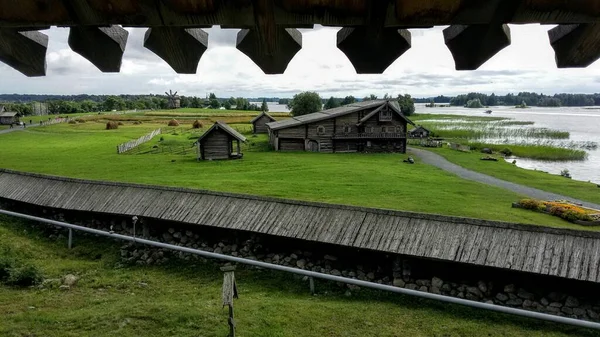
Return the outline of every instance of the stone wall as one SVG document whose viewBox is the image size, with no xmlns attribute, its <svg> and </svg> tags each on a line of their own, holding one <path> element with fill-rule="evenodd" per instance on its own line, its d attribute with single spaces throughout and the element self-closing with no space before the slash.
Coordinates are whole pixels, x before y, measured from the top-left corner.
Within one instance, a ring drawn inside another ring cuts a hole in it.
<svg viewBox="0 0 600 337">
<path fill-rule="evenodd" d="M 131 217 L 111 217 L 92 213 L 56 211 L 12 202 L 0 207 L 52 219 L 126 235 L 134 235 L 148 239 L 191 248 L 340 276 L 438 294 L 569 317 L 596 321 L 600 321 L 600 298 L 596 291 L 598 284 L 521 273 L 505 270 L 423 259 L 307 242 L 299 240 L 205 227 L 187 227 L 180 224 L 139 218 L 134 232 Z M 196 255 L 131 243 L 121 246 L 121 259 L 123 263 L 143 265 L 163 264 L 172 259 L 195 260 L 205 260 Z M 66 240 L 66 229 L 48 225 L 48 236 L 52 239 Z M 345 285 L 347 296 L 361 289 L 357 286 Z M 74 231 L 74 245 L 77 245 L 77 237 L 84 234 Z"/>
</svg>

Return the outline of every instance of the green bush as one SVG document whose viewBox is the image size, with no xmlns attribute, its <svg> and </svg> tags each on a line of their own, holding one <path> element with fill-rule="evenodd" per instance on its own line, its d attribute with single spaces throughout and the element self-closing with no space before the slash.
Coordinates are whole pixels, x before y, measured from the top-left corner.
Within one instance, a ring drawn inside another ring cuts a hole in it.
<svg viewBox="0 0 600 337">
<path fill-rule="evenodd" d="M 509 148 L 505 148 L 500 151 L 500 153 L 501 153 L 506 156 L 512 156 L 512 152 Z"/>
<path fill-rule="evenodd" d="M 35 285 L 41 282 L 43 278 L 41 271 L 36 267 L 32 265 L 24 265 L 19 267 L 13 268 L 10 269 L 10 273 L 6 281 L 6 284 L 14 286 L 19 286 L 23 287 Z"/>
<path fill-rule="evenodd" d="M 7 258 L 9 257 L 0 256 L 0 283 L 4 283 L 9 278 L 11 271 L 15 266 L 15 260 L 13 259 Z"/>
<path fill-rule="evenodd" d="M 519 205 L 524 208 L 526 209 L 535 210 L 540 210 L 545 209 L 545 207 L 543 203 L 537 200 L 533 199 L 523 199 L 519 201 Z"/>
</svg>

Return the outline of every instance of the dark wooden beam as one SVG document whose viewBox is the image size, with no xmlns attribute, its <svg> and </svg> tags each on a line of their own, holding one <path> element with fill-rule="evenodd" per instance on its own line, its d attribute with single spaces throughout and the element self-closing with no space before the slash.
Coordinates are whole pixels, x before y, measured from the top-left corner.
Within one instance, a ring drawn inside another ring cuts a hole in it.
<svg viewBox="0 0 600 337">
<path fill-rule="evenodd" d="M 177 73 L 192 74 L 196 73 L 198 64 L 203 54 L 207 50 L 208 44 L 208 33 L 198 28 L 185 29 L 181 28 L 156 27 L 147 30 L 144 41 L 144 46 L 166 61 Z"/>
<path fill-rule="evenodd" d="M 12 29 L 0 29 L 0 61 L 29 77 L 42 76 L 46 76 L 46 56 L 48 41 L 48 36 L 38 31 L 19 31 Z"/>
<path fill-rule="evenodd" d="M 411 47 L 411 35 L 409 31 L 405 29 L 384 29 L 380 34 L 375 36 L 371 35 L 365 27 L 359 27 L 353 28 L 345 27 L 338 32 L 337 37 L 337 46 L 348 58 L 358 74 L 378 74 L 382 73 L 399 57 Z"/>
<path fill-rule="evenodd" d="M 478 68 L 501 50 L 511 44 L 510 31 L 508 25 L 504 24 L 489 25 L 485 24 L 483 25 L 472 25 L 468 26 L 454 25 L 447 28 L 443 31 L 445 42 L 454 57 L 456 70 L 474 70 Z"/>
<path fill-rule="evenodd" d="M 68 42 L 71 49 L 88 60 L 103 72 L 119 72 L 129 33 L 124 29 L 118 26 L 104 27 L 88 27 L 81 26 L 77 27 L 71 27 Z"/>
<path fill-rule="evenodd" d="M 255 25 L 253 28 L 241 30 L 238 34 L 236 47 L 251 59 L 262 69 L 265 74 L 279 74 L 283 73 L 292 59 L 302 46 L 302 38 L 301 34 L 297 29 L 291 28 L 284 28 L 276 25 L 274 7 L 274 0 L 252 0 L 254 8 Z"/>
<path fill-rule="evenodd" d="M 75 25 L 96 26 L 120 25 L 141 27 L 172 26 L 190 28 L 198 28 L 205 25 L 224 25 L 240 28 L 251 28 L 255 23 L 253 4 L 260 0 L 70 0 L 0 0 L 0 27 L 71 26 Z M 275 24 L 287 28 L 310 24 L 319 24 L 346 27 L 364 25 L 369 6 L 376 2 L 389 4 L 389 14 L 383 20 L 384 27 L 415 27 L 458 24 L 465 25 L 496 23 L 491 19 L 495 16 L 496 7 L 505 0 L 371 0 L 354 0 L 350 1 L 334 0 L 304 1 L 292 0 L 276 0 L 268 2 L 268 6 L 275 14 Z M 519 5 L 512 15 L 504 23 L 570 24 L 598 22 L 600 15 L 600 5 L 599 1 L 571 0 L 519 0 Z"/>
<path fill-rule="evenodd" d="M 600 58 L 600 23 L 594 23 L 592 24 L 560 25 L 548 31 L 550 41 L 551 45 L 555 52 L 555 57 L 558 68 L 577 68 L 586 67 L 590 65 Z"/>
<path fill-rule="evenodd" d="M 337 37 L 337 47 L 346 55 L 353 65 L 357 73 L 361 74 L 366 73 L 382 73 L 399 57 L 411 47 L 411 34 L 407 29 L 386 28 L 384 24 L 388 13 L 389 5 L 389 1 L 372 1 L 367 8 L 367 12 L 366 25 L 358 27 L 345 27 L 338 32 Z"/>
</svg>

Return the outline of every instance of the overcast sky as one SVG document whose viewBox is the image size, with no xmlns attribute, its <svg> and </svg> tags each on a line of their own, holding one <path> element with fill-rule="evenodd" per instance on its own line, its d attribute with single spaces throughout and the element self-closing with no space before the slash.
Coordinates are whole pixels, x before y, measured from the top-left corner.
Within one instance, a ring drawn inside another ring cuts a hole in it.
<svg viewBox="0 0 600 337">
<path fill-rule="evenodd" d="M 47 58 L 47 77 L 28 78 L 0 62 L 0 93 L 91 94 L 159 94 L 171 88 L 183 95 L 203 96 L 209 92 L 214 92 L 220 97 L 238 96 L 253 97 L 289 97 L 298 92 L 307 90 L 318 91 L 322 97 L 352 95 L 360 97 L 373 93 L 378 95 L 408 93 L 416 97 L 459 94 L 473 91 L 504 94 L 508 92 L 531 91 L 549 94 L 558 92 L 583 93 L 600 92 L 600 61 L 585 69 L 556 69 L 553 51 L 548 41 L 547 31 L 553 27 L 536 25 L 516 26 L 512 25 L 512 45 L 503 50 L 476 71 L 455 71 L 452 57 L 443 40 L 442 27 L 412 31 L 412 48 L 399 58 L 382 75 L 357 75 L 350 62 L 336 46 L 336 34 L 339 28 L 328 28 L 317 26 L 315 30 L 303 29 L 303 49 L 295 55 L 284 75 L 266 75 L 247 57 L 235 48 L 237 29 L 210 28 L 206 30 L 209 34 L 209 48 L 202 58 L 196 75 L 177 75 L 165 62 L 142 46 L 145 29 L 128 29 L 130 34 L 120 74 L 104 74 L 83 58 L 70 50 L 67 44 L 68 29 L 53 28 L 45 32 L 50 37 Z"/>
</svg>

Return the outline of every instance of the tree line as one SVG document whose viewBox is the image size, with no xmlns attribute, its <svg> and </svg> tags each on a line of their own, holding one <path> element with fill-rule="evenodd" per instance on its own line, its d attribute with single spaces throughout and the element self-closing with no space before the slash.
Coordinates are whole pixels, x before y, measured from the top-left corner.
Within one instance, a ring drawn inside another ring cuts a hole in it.
<svg viewBox="0 0 600 337">
<path fill-rule="evenodd" d="M 121 95 L 117 96 L 99 95 L 76 95 L 68 96 L 46 95 L 0 95 L 0 105 L 5 107 L 7 111 L 17 112 L 21 115 L 44 114 L 68 114 L 90 112 L 100 112 L 134 110 L 156 110 L 169 108 L 169 101 L 166 95 Z M 203 98 L 192 96 L 179 96 L 181 108 L 207 108 L 220 109 L 218 108 L 255 111 L 268 111 L 267 101 L 275 99 L 262 98 L 262 104 L 253 104 L 246 98 L 241 97 L 217 98 L 213 92 Z M 12 101 L 6 98 L 11 97 Z M 4 103 L 1 101 L 9 101 Z"/>
<path fill-rule="evenodd" d="M 592 94 L 573 94 L 563 93 L 551 95 L 540 94 L 531 92 L 520 92 L 517 94 L 497 95 L 493 93 L 489 95 L 481 93 L 472 92 L 467 94 L 459 95 L 455 97 L 441 96 L 415 99 L 415 103 L 447 103 L 453 106 L 466 106 L 468 102 L 478 100 L 485 106 L 500 106 L 498 105 L 511 106 L 523 105 L 530 106 L 553 107 L 567 106 L 569 107 L 578 106 L 591 106 L 600 105 L 600 93 Z"/>
</svg>

